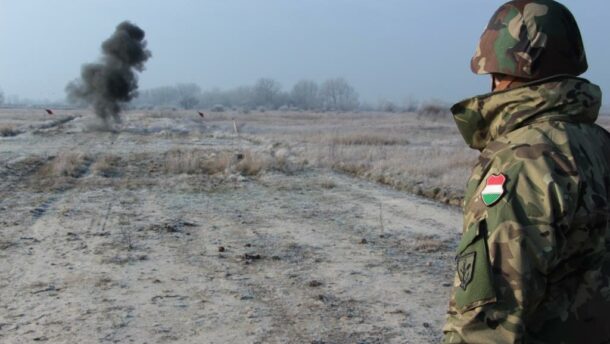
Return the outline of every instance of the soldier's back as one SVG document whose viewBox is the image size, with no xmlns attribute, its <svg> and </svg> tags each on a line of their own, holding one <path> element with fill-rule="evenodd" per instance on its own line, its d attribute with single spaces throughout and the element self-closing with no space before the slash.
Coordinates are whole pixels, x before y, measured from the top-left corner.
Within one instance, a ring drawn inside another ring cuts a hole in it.
<svg viewBox="0 0 610 344">
<path fill-rule="evenodd" d="M 546 296 L 527 322 L 529 338 L 528 342 L 553 343 L 610 343 L 610 145 L 610 134 L 604 129 L 595 124 L 585 123 L 549 122 L 528 130 L 537 130 L 554 142 L 557 150 L 548 152 L 550 159 L 556 161 L 556 165 L 571 165 L 575 167 L 577 186 L 576 198 L 572 204 L 574 211 L 569 225 L 558 226 L 556 268 L 547 276 L 548 280 Z"/>
</svg>

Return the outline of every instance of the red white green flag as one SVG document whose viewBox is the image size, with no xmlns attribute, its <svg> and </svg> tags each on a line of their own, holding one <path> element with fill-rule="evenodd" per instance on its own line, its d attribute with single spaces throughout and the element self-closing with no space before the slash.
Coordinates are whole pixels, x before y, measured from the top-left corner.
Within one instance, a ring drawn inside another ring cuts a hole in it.
<svg viewBox="0 0 610 344">
<path fill-rule="evenodd" d="M 492 175 L 487 178 L 486 184 L 485 188 L 481 192 L 482 199 L 485 205 L 491 206 L 498 202 L 505 193 L 504 186 L 506 179 L 505 175 L 501 174 L 497 175 Z"/>
</svg>

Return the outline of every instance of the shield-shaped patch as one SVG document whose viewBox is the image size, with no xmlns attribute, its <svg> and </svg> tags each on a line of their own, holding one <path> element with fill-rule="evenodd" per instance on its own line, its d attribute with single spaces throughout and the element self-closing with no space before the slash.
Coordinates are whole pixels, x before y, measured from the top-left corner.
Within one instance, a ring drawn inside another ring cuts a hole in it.
<svg viewBox="0 0 610 344">
<path fill-rule="evenodd" d="M 499 175 L 491 174 L 487 179 L 485 188 L 481 192 L 481 196 L 484 204 L 489 207 L 494 205 L 501 199 L 505 192 L 504 186 L 506 182 L 507 178 L 504 174 L 500 173 Z"/>
<path fill-rule="evenodd" d="M 471 252 L 457 257 L 457 269 L 458 275 L 460 282 L 460 287 L 465 291 L 467 287 L 470 282 L 471 282 L 473 278 L 475 261 L 476 256 L 476 252 Z"/>
</svg>

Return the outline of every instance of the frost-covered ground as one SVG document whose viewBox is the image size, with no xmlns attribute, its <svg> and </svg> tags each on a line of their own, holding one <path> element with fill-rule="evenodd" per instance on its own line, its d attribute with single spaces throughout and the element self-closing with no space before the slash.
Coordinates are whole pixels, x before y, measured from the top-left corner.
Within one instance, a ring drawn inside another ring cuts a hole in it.
<svg viewBox="0 0 610 344">
<path fill-rule="evenodd" d="M 370 150 L 374 158 L 387 149 L 421 147 L 436 139 L 441 153 L 446 145 L 458 147 L 455 133 L 447 123 L 429 123 L 403 142 L 399 132 L 388 132 L 389 143 L 367 133 L 364 144 L 348 136 L 367 119 L 356 113 L 347 127 L 340 117 L 306 114 L 260 114 L 238 115 L 214 114 L 204 118 L 185 112 L 130 112 L 118 132 L 99 131 L 90 111 L 57 111 L 53 118 L 37 110 L 0 110 L 0 124 L 14 131 L 15 136 L 0 137 L 0 343 L 43 341 L 51 343 L 169 343 L 437 343 L 453 278 L 453 251 L 461 225 L 460 210 L 337 171 L 325 162 L 325 151 L 339 159 L 342 143 Z M 400 115 L 390 115 L 385 120 L 400 124 Z"/>
</svg>

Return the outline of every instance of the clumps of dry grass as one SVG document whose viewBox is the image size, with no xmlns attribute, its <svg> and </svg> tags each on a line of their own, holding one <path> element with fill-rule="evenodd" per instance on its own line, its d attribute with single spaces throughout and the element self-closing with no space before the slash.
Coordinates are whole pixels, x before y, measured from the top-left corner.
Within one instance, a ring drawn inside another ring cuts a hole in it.
<svg viewBox="0 0 610 344">
<path fill-rule="evenodd" d="M 92 160 L 89 156 L 82 152 L 78 151 L 60 151 L 57 155 L 48 157 L 40 161 L 42 162 L 41 167 L 36 169 L 36 178 L 31 179 L 30 186 L 39 191 L 61 190 L 70 187 L 79 178 L 87 173 L 91 164 Z"/>
<path fill-rule="evenodd" d="M 164 165 L 166 173 L 175 174 L 205 174 L 212 175 L 224 172 L 230 165 L 233 158 L 229 152 L 212 152 L 194 149 L 190 150 L 174 149 L 165 153 Z"/>
<path fill-rule="evenodd" d="M 418 234 L 413 238 L 412 245 L 412 249 L 417 252 L 428 253 L 432 253 L 441 251 L 446 249 L 446 245 L 444 241 L 433 235 L 428 235 Z"/>
<path fill-rule="evenodd" d="M 268 170 L 273 166 L 273 161 L 270 156 L 265 155 L 248 150 L 243 153 L 240 160 L 237 163 L 234 168 L 237 173 L 238 171 L 241 175 L 248 176 L 252 176 L 257 175 L 264 171 Z"/>
<path fill-rule="evenodd" d="M 304 169 L 305 162 L 295 158 L 287 148 L 281 148 L 269 153 L 246 150 L 243 154 L 243 159 L 239 160 L 233 170 L 245 176 L 254 176 L 269 171 L 278 171 L 287 174 L 292 174 Z"/>
<path fill-rule="evenodd" d="M 20 131 L 15 128 L 15 126 L 11 125 L 0 125 L 0 137 L 10 137 L 15 136 L 21 133 Z"/>
<path fill-rule="evenodd" d="M 0 177 L 4 178 L 8 176 L 12 176 L 22 178 L 36 172 L 49 161 L 49 158 L 38 155 L 29 155 L 10 162 L 5 163 L 4 168 L 0 170 Z"/>
<path fill-rule="evenodd" d="M 406 133 L 398 132 L 389 132 L 386 130 L 372 130 L 363 128 L 348 130 L 335 130 L 327 132 L 319 132 L 303 133 L 299 139 L 309 142 L 321 143 L 330 145 L 341 146 L 400 146 L 409 145 L 411 142 L 407 137 Z"/>
<path fill-rule="evenodd" d="M 111 177 L 116 177 L 118 174 L 118 166 L 122 159 L 118 156 L 106 154 L 101 157 L 95 161 L 91 167 L 92 172 L 96 175 L 108 178 Z"/>
<path fill-rule="evenodd" d="M 353 133 L 339 134 L 330 138 L 330 143 L 340 145 L 365 145 L 378 146 L 401 145 L 406 145 L 410 143 L 405 137 L 394 135 L 388 135 L 387 133 L 375 132 L 351 132 Z"/>
<path fill-rule="evenodd" d="M 43 175 L 50 177 L 71 177 L 76 178 L 81 176 L 86 172 L 91 160 L 85 153 L 77 151 L 73 152 L 64 151 L 60 153 L 51 160 L 47 167 L 43 171 Z"/>
<path fill-rule="evenodd" d="M 238 174 L 244 176 L 254 176 L 259 175 L 265 172 L 274 170 L 286 173 L 293 173 L 303 169 L 303 163 L 298 162 L 291 156 L 290 152 L 280 149 L 274 152 L 262 152 L 250 150 L 246 150 L 235 153 L 227 151 L 219 152 L 213 152 L 201 150 L 186 150 L 177 149 L 166 152 L 164 162 L 164 172 L 170 174 L 205 174 L 209 175 L 222 174 Z"/>
<path fill-rule="evenodd" d="M 337 187 L 337 184 L 333 180 L 329 178 L 324 178 L 326 179 L 322 179 L 319 184 L 321 188 L 329 190 Z"/>
<path fill-rule="evenodd" d="M 316 162 L 321 167 L 328 167 L 334 170 L 381 183 L 402 190 L 453 205 L 460 205 L 463 197 L 463 187 L 469 174 L 470 170 L 476 159 L 476 154 L 463 147 L 459 148 L 445 147 L 377 146 L 367 146 L 349 145 L 341 146 L 331 145 L 327 147 L 322 146 L 307 150 L 311 160 Z"/>
</svg>

